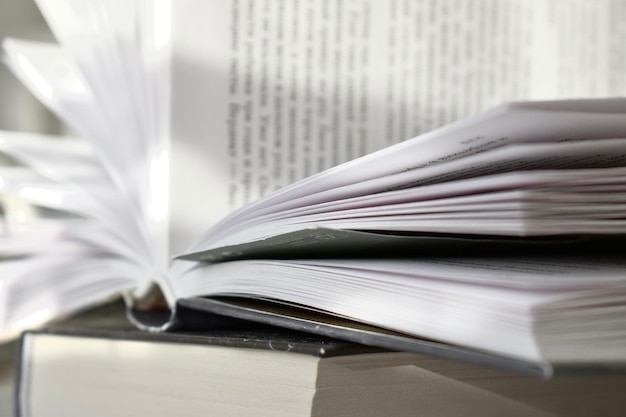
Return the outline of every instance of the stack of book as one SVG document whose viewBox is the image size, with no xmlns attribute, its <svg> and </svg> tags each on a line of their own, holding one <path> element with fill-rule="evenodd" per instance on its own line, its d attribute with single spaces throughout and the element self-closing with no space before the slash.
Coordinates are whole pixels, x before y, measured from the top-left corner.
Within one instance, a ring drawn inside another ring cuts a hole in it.
<svg viewBox="0 0 626 417">
<path fill-rule="evenodd" d="M 626 371 L 626 260 L 620 250 L 626 240 L 626 97 L 626 74 L 622 71 L 624 36 L 617 26 L 626 9 L 615 2 L 535 2 L 485 2 L 452 8 L 457 2 L 254 2 L 37 0 L 59 43 L 55 46 L 14 39 L 3 41 L 6 63 L 31 92 L 67 123 L 81 139 L 1 131 L 0 149 L 12 162 L 0 168 L 3 227 L 0 291 L 0 340 L 22 339 L 17 403 L 18 415 L 198 414 L 323 415 L 483 415 L 620 414 L 625 378 L 613 375 Z M 134 331 L 117 321 L 38 330 L 41 326 L 121 296 Z M 568 22 L 552 22 L 565 7 L 594 36 L 572 48 Z M 564 74 L 573 55 L 580 64 L 586 56 L 578 50 L 595 52 L 591 62 Z M 475 55 L 464 69 L 456 52 L 461 41 Z M 467 99 L 459 99 L 453 87 L 466 78 Z M 551 49 L 568 52 L 535 65 Z M 460 13 L 477 17 L 459 26 Z M 594 43 L 601 32 L 606 50 Z M 571 94 L 593 98 L 564 99 Z"/>
</svg>

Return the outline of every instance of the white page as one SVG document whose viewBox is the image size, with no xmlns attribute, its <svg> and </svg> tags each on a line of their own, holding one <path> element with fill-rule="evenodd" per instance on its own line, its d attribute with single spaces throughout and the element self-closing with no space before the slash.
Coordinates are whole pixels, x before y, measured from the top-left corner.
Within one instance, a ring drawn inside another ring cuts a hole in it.
<svg viewBox="0 0 626 417">
<path fill-rule="evenodd" d="M 42 48 L 25 48 L 31 66 L 46 78 L 48 85 L 54 94 L 54 100 L 44 100 L 54 112 L 59 113 L 83 138 L 91 141 L 113 180 L 138 214 L 136 221 L 144 231 L 155 261 L 164 271 L 168 264 L 167 218 L 168 212 L 168 184 L 167 143 L 169 131 L 169 2 L 140 0 L 130 2 L 123 0 L 38 0 L 38 5 L 65 52 L 71 55 L 71 65 L 75 66 L 88 86 L 91 112 L 84 113 L 84 108 L 76 108 L 73 97 L 65 92 L 52 65 L 39 62 Z M 18 43 L 13 48 L 19 51 L 23 46 Z M 19 71 L 23 67 L 14 63 L 13 67 Z"/>
<path fill-rule="evenodd" d="M 129 178 L 131 164 L 139 164 L 142 169 L 141 174 L 145 173 L 147 164 L 145 157 L 154 137 L 149 137 L 143 108 L 147 98 L 144 93 L 142 78 L 149 75 L 142 70 L 137 24 L 137 1 L 111 0 L 92 0 L 87 2 L 80 0 L 38 0 L 37 4 L 58 41 L 69 55 L 88 85 L 97 107 L 101 130 L 100 135 L 107 134 L 108 140 L 99 139 L 97 146 L 110 164 L 114 164 L 117 170 L 116 175 L 121 175 L 124 180 Z M 131 198 L 141 194 L 135 188 Z M 141 178 L 132 178 L 135 184 Z M 140 200 L 139 204 L 146 203 Z"/>
<path fill-rule="evenodd" d="M 139 244 L 145 244 L 145 232 L 141 228 L 145 226 L 133 211 L 132 204 L 115 185 L 108 176 L 99 160 L 85 141 L 75 139 L 25 133 L 0 131 L 0 151 L 4 152 L 42 176 L 66 186 L 70 185 L 79 189 L 101 204 L 101 209 L 108 211 L 109 215 L 116 218 L 116 225 L 126 229 L 127 236 Z"/>
<path fill-rule="evenodd" d="M 47 195 L 54 200 L 54 188 L 59 186 L 69 190 L 76 190 L 74 198 L 62 207 L 58 202 L 55 208 L 64 208 L 69 212 L 78 212 L 85 216 L 102 220 L 123 240 L 135 248 L 136 256 L 145 260 L 150 260 L 150 244 L 147 237 L 146 226 L 133 210 L 132 204 L 115 185 L 107 175 L 104 169 L 86 142 L 72 138 L 63 138 L 32 134 L 0 131 L 0 150 L 11 156 L 45 178 L 55 181 Z M 38 176 L 22 179 L 20 187 L 42 187 L 42 183 Z M 0 180 L 4 172 L 8 168 L 0 167 Z"/>
<path fill-rule="evenodd" d="M 366 0 L 330 3 L 322 1 L 298 2 L 238 0 L 218 2 L 183 0 L 173 3 L 174 66 L 173 71 L 173 136 L 176 146 L 173 163 L 173 211 L 175 222 L 174 250 L 181 250 L 185 242 L 237 207 L 283 185 L 346 160 L 417 135 L 506 100 L 626 95 L 625 53 L 619 27 L 626 13 L 622 3 L 606 1 L 506 1 L 457 2 L 446 0 L 417 2 L 406 0 L 379 2 Z"/>
<path fill-rule="evenodd" d="M 0 308 L 5 308 L 0 313 L 0 341 L 5 341 L 28 329 L 41 325 L 56 317 L 71 313 L 85 306 L 100 303 L 135 287 L 136 283 L 134 277 L 142 271 L 134 265 L 123 260 L 98 256 L 87 252 L 76 252 L 70 255 L 54 254 L 4 262 L 0 263 Z"/>
<path fill-rule="evenodd" d="M 588 264 L 562 263 L 557 259 L 503 259 L 494 263 L 487 259 L 456 259 L 430 260 L 407 260 L 403 263 L 383 260 L 341 264 L 336 261 L 270 261 L 259 260 L 228 262 L 194 269 L 173 283 L 175 292 L 179 297 L 203 295 L 249 295 L 303 305 L 406 333 L 527 359 L 566 361 L 571 357 L 580 360 L 610 361 L 624 356 L 619 331 L 598 325 L 597 316 L 602 313 L 603 319 L 620 320 L 624 312 L 623 298 L 626 291 L 624 276 L 624 263 L 590 259 Z M 562 343 L 557 337 L 556 344 L 536 333 L 536 329 L 546 330 L 550 325 L 563 325 L 572 313 L 577 314 L 578 331 L 567 328 L 573 356 L 553 347 Z M 556 316 L 549 311 L 551 305 L 568 303 L 568 308 Z M 612 309 L 605 308 L 601 302 L 613 294 L 616 302 Z M 603 342 L 601 347 L 584 342 L 589 339 Z M 547 275 L 547 282 L 539 281 Z M 543 309 L 535 315 L 535 309 Z"/>
<path fill-rule="evenodd" d="M 76 204 L 75 209 L 84 214 L 102 218 L 104 213 L 110 225 L 123 235 L 127 232 L 125 239 L 135 240 L 132 245 L 139 248 L 138 252 L 141 256 L 162 264 L 168 264 L 163 251 L 146 249 L 146 244 L 158 248 L 168 244 L 164 233 L 159 236 L 149 235 L 145 231 L 154 232 L 152 219 L 147 215 L 146 200 L 149 169 L 145 158 L 145 151 L 141 151 L 141 139 L 128 129 L 123 120 L 109 121 L 102 109 L 102 102 L 97 100 L 67 53 L 60 46 L 8 39 L 2 44 L 8 55 L 8 64 L 17 76 L 41 101 L 73 127 L 83 140 L 87 140 L 93 148 L 94 154 L 111 180 L 103 179 L 91 183 L 83 178 L 79 188 L 88 189 L 87 195 L 73 199 L 71 205 Z M 92 204 L 97 193 L 105 204 Z M 39 196 L 53 196 L 43 190 L 36 190 Z M 26 150 L 14 147 L 23 154 Z M 32 153 L 27 159 L 34 159 Z M 60 199 L 59 194 L 52 199 Z M 118 190 L 111 188 L 113 184 Z"/>
<path fill-rule="evenodd" d="M 494 194 L 494 202 L 500 198 L 498 193 L 504 191 L 547 189 L 554 193 L 567 190 L 568 185 L 589 182 L 595 184 L 613 180 L 622 181 L 626 168 L 589 169 L 520 171 L 467 179 L 351 198 L 321 204 L 287 213 L 291 218 L 282 219 L 277 215 L 264 223 L 264 219 L 252 220 L 235 227 L 220 229 L 218 233 L 210 233 L 190 251 L 194 252 L 224 245 L 237 244 L 306 228 L 324 225 L 328 227 L 376 229 L 423 231 L 450 233 L 468 232 L 505 234 L 510 233 L 517 235 L 528 226 L 519 218 L 505 222 L 486 222 L 448 221 L 438 224 L 420 220 L 420 216 L 414 216 L 409 221 L 401 222 L 399 217 L 385 219 L 386 215 L 368 225 L 363 223 L 333 222 L 316 221 L 308 223 L 297 216 L 315 215 L 317 213 L 330 213 L 330 219 L 335 212 L 364 209 L 365 214 L 370 208 L 385 207 L 389 209 L 395 206 L 409 203 L 434 201 L 462 196 L 470 196 L 468 201 L 472 201 L 476 196 Z M 561 232 L 565 224 L 547 227 L 541 234 Z M 592 225 L 579 225 L 587 231 Z M 542 231 L 533 229 L 527 234 L 534 234 Z M 610 230 L 611 226 L 603 226 L 603 230 Z M 619 229 L 613 229 L 613 233 L 618 233 Z"/>
<path fill-rule="evenodd" d="M 495 107 L 478 115 L 452 124 L 327 170 L 317 175 L 310 177 L 246 206 L 242 210 L 250 212 L 265 208 L 274 204 L 358 182 L 436 165 L 469 157 L 506 145 L 539 142 L 559 142 L 565 140 L 573 140 L 621 138 L 626 136 L 626 126 L 623 121 L 626 114 L 626 99 L 614 100 L 618 110 L 606 113 L 563 110 L 558 109 L 561 103 L 568 108 L 568 102 L 554 102 L 548 108 L 541 110 L 534 109 L 524 103 L 511 103 Z M 603 105 L 604 101 L 588 100 L 585 104 L 590 105 L 594 104 Z"/>
<path fill-rule="evenodd" d="M 24 167 L 0 167 L 0 195 L 14 196 L 26 203 L 70 213 L 100 222 L 106 226 L 108 233 L 114 235 L 121 246 L 121 251 L 125 253 L 129 250 L 134 253 L 134 257 L 145 260 L 150 259 L 143 236 L 138 234 L 134 224 L 125 224 L 120 218 L 124 219 L 124 212 L 112 210 L 117 207 L 113 204 L 107 205 L 93 197 L 94 194 L 109 195 L 114 199 L 119 198 L 117 194 L 110 192 L 110 184 L 104 184 L 97 178 L 82 178 L 82 182 L 74 178 L 83 187 L 78 187 L 71 182 L 55 182 Z M 23 217 L 23 213 L 17 213 L 5 219 L 6 227 L 11 228 L 14 224 L 25 223 L 33 219 Z"/>
<path fill-rule="evenodd" d="M 81 146 L 76 147 L 75 141 L 37 137 L 30 134 L 7 133 L 0 131 L 0 149 L 19 160 L 28 163 L 28 167 L 22 166 L 0 166 L 0 199 L 19 199 L 24 203 L 18 207 L 5 207 L 5 229 L 10 230 L 38 220 L 36 215 L 23 211 L 28 209 L 28 204 L 51 208 L 101 222 L 119 247 L 119 251 L 125 255 L 145 262 L 151 260 L 144 232 L 140 230 L 127 201 L 123 199 L 104 174 L 88 152 Z M 70 219 L 62 227 L 69 230 L 74 226 L 80 228 L 80 222 Z M 115 252 L 114 246 L 107 244 L 107 248 Z"/>
<path fill-rule="evenodd" d="M 141 206 L 134 192 L 138 186 L 137 181 L 130 173 L 131 161 L 137 161 L 137 150 L 131 151 L 119 142 L 126 143 L 132 150 L 136 142 L 131 141 L 119 132 L 126 130 L 124 126 L 107 120 L 103 113 L 101 104 L 96 99 L 87 83 L 66 51 L 56 45 L 8 39 L 2 43 L 7 54 L 9 66 L 26 87 L 44 104 L 73 128 L 83 140 L 90 142 L 103 166 L 119 188 L 124 191 L 125 197 L 134 203 L 132 207 L 139 212 Z M 134 181 L 127 181 L 130 177 Z"/>
<path fill-rule="evenodd" d="M 443 257 L 428 259 L 360 260 L 343 260 L 339 261 L 327 260 L 318 263 L 322 266 L 330 266 L 340 270 L 344 268 L 349 269 L 368 271 L 388 272 L 392 275 L 412 277 L 424 280 L 422 285 L 428 285 L 428 279 L 461 283 L 509 288 L 531 291 L 548 291 L 558 289 L 573 291 L 591 288 L 596 288 L 613 283 L 626 281 L 626 261 L 613 258 L 591 257 L 584 257 L 576 259 L 557 257 L 552 258 L 526 257 L 508 258 L 504 257 L 484 258 L 468 257 L 448 258 Z M 316 265 L 318 261 L 293 261 L 309 265 Z M 383 275 L 378 279 L 386 279 Z"/>
<path fill-rule="evenodd" d="M 493 174 L 518 170 L 565 168 L 587 168 L 621 166 L 626 165 L 626 139 L 603 140 L 511 145 L 489 150 L 463 158 L 437 164 L 336 188 L 331 188 L 326 191 L 311 193 L 299 198 L 283 198 L 284 202 L 263 205 L 258 209 L 247 211 L 220 226 L 225 227 L 229 224 L 239 228 L 249 221 L 257 223 L 268 219 L 289 217 L 296 213 L 300 215 L 315 210 L 316 206 L 333 200 L 337 201 L 369 194 L 375 194 L 387 191 Z"/>
</svg>

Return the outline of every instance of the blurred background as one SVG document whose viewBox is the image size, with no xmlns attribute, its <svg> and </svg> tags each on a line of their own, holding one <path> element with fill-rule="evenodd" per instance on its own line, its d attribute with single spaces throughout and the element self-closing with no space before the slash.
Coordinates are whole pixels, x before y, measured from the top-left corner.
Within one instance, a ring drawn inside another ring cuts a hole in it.
<svg viewBox="0 0 626 417">
<path fill-rule="evenodd" d="M 4 65 L 0 65 L 0 129 L 45 133 L 61 133 L 61 125 L 56 118 L 35 99 L 14 77 Z M 0 40 L 8 36 L 41 41 L 51 41 L 53 37 L 46 25 L 33 0 L 0 0 Z"/>
<path fill-rule="evenodd" d="M 45 133 L 61 133 L 62 127 L 58 120 L 33 97 L 14 77 L 4 65 L 0 65 L 0 130 L 12 130 Z M 51 41 L 53 37 L 32 0 L 0 0 L 0 39 L 10 36 L 42 41 Z M 13 364 L 17 349 L 16 344 L 0 346 L 0 417 L 13 416 L 13 386 L 14 368 Z"/>
</svg>

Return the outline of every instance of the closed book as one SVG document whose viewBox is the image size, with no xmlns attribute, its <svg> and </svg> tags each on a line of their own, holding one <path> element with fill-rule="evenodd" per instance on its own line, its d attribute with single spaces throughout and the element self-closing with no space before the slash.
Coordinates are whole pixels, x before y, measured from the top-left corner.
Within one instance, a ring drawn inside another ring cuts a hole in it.
<svg viewBox="0 0 626 417">
<path fill-rule="evenodd" d="M 205 333 L 168 333 L 154 334 L 132 330 L 58 328 L 45 331 L 26 333 L 22 341 L 20 380 L 17 400 L 19 416 L 29 417 L 114 416 L 149 415 L 153 417 L 174 415 L 269 416 L 462 416 L 620 416 L 626 404 L 626 378 L 617 376 L 540 379 L 471 365 L 466 363 L 417 354 L 377 350 L 330 339 L 290 332 L 229 331 Z"/>
</svg>

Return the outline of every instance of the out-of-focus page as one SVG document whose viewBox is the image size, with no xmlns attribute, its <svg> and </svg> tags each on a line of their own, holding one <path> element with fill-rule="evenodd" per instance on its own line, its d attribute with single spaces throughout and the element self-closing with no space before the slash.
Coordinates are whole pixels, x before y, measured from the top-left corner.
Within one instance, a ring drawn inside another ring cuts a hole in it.
<svg viewBox="0 0 626 417">
<path fill-rule="evenodd" d="M 172 197 L 172 251 L 180 251 L 195 237 L 230 211 L 278 188 L 319 171 L 478 112 L 491 105 L 510 100 L 626 95 L 626 30 L 618 24 L 626 17 L 626 3 L 619 1 L 530 1 L 392 0 L 383 2 L 370 0 L 236 0 L 216 2 L 181 0 L 173 3 Z"/>
</svg>

